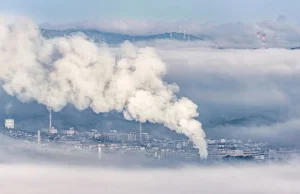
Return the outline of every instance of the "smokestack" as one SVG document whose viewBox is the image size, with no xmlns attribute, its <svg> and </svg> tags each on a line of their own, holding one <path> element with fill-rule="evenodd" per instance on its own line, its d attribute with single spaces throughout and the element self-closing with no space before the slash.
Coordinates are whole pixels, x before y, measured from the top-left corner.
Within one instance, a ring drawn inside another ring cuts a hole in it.
<svg viewBox="0 0 300 194">
<path fill-rule="evenodd" d="M 37 132 L 37 144 L 40 145 L 41 143 L 41 133 L 39 129 Z"/>
<path fill-rule="evenodd" d="M 52 110 L 53 109 L 49 108 L 49 132 L 52 128 Z"/>
<path fill-rule="evenodd" d="M 139 132 L 140 134 L 140 142 L 142 142 L 142 123 L 140 122 Z"/>
</svg>

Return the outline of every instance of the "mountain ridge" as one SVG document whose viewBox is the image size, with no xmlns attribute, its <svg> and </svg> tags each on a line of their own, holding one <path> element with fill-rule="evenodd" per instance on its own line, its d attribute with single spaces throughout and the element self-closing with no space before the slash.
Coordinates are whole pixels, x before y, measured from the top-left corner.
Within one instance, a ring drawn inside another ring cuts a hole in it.
<svg viewBox="0 0 300 194">
<path fill-rule="evenodd" d="M 47 38 L 51 38 L 64 36 L 68 36 L 74 34 L 82 33 L 91 39 L 97 42 L 101 41 L 105 42 L 109 44 L 119 44 L 125 41 L 129 41 L 133 42 L 140 41 L 146 41 L 164 39 L 176 40 L 183 41 L 187 41 L 204 40 L 203 38 L 189 34 L 174 32 L 163 33 L 150 35 L 133 35 L 117 33 L 107 32 L 102 31 L 98 30 L 88 29 L 72 29 L 58 30 L 46 29 L 42 28 L 41 31 L 42 35 Z"/>
</svg>

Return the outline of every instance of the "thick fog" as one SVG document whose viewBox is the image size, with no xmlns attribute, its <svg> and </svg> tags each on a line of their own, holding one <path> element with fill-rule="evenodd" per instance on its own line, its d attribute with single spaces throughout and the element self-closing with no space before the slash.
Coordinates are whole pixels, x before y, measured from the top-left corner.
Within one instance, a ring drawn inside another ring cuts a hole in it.
<svg viewBox="0 0 300 194">
<path fill-rule="evenodd" d="M 299 178 L 300 180 L 300 170 L 299 165 L 291 163 L 283 165 L 239 166 L 235 167 L 229 166 L 198 168 L 192 168 L 188 167 L 175 169 L 144 169 L 130 170 L 110 168 L 92 167 L 75 167 L 59 166 L 37 165 L 0 165 L 0 182 L 1 192 L 8 194 L 30 194 L 37 193 L 42 194 L 65 193 L 79 194 L 86 193 L 92 194 L 101 193 L 131 193 L 135 194 L 166 193 L 178 194 L 185 193 L 213 193 L 260 194 L 280 194 L 284 193 L 297 194 L 300 192 Z"/>
<path fill-rule="evenodd" d="M 42 194 L 65 193 L 80 194 L 87 193 L 91 194 L 102 193 L 135 193 L 139 194 L 166 193 L 176 194 L 183 193 L 210 193 L 265 194 L 280 194 L 284 193 L 295 194 L 300 193 L 300 187 L 299 182 L 300 176 L 299 159 L 297 158 L 285 163 L 269 163 L 261 164 L 239 163 L 227 163 L 211 165 L 199 164 L 190 164 L 172 165 L 172 160 L 164 164 L 153 163 L 150 165 L 149 161 L 142 158 L 134 157 L 129 159 L 121 158 L 112 158 L 105 163 L 101 162 L 95 157 L 98 153 L 84 154 L 72 154 L 66 155 L 51 146 L 46 153 L 40 152 L 38 147 L 34 145 L 29 145 L 23 142 L 11 139 L 1 135 L 0 140 L 0 184 L 1 192 L 7 194 Z M 54 152 L 49 151 L 54 148 Z"/>
</svg>

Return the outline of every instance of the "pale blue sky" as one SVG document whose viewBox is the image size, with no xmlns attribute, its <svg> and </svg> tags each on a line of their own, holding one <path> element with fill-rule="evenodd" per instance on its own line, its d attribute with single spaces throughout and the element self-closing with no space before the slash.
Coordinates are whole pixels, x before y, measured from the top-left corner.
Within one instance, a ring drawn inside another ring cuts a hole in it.
<svg viewBox="0 0 300 194">
<path fill-rule="evenodd" d="M 91 19 L 117 19 L 122 18 L 145 19 L 172 20 L 179 20 L 192 19 L 198 22 L 214 22 L 219 23 L 241 21 L 256 21 L 270 19 L 275 19 L 278 15 L 283 14 L 290 20 L 298 21 L 300 14 L 298 10 L 300 6 L 300 0 L 290 0 L 286 1 L 282 0 L 184 0 L 180 1 L 176 0 L 92 0 L 6 0 L 0 0 L 1 5 L 0 10 L 3 13 L 16 13 L 30 16 L 38 22 L 64 22 Z"/>
</svg>

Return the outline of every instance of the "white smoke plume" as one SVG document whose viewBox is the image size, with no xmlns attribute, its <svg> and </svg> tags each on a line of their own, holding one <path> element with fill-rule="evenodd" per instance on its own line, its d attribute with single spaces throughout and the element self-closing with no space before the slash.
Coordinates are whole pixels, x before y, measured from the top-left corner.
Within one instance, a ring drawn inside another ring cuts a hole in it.
<svg viewBox="0 0 300 194">
<path fill-rule="evenodd" d="M 9 95 L 15 96 L 23 102 L 28 102 L 33 100 L 50 107 L 55 111 L 59 111 L 68 104 L 72 104 L 80 110 L 91 108 L 95 113 L 108 112 L 114 110 L 124 113 L 124 118 L 128 120 L 135 120 L 143 122 L 161 123 L 171 129 L 188 136 L 196 145 L 202 158 L 207 158 L 205 135 L 200 122 L 194 119 L 198 116 L 196 104 L 186 98 L 177 99 L 175 95 L 179 90 L 178 85 L 165 83 L 162 79 L 167 70 L 165 64 L 151 47 L 137 48 L 129 43 L 124 43 L 118 51 L 90 41 L 84 36 L 78 35 L 49 39 L 45 39 L 41 36 L 38 26 L 26 19 L 22 19 L 8 25 L 3 19 L 0 25 L 0 79 L 4 89 Z"/>
</svg>

